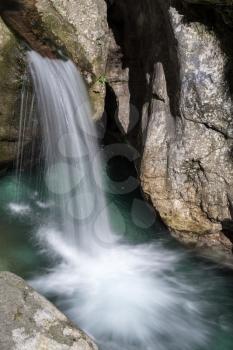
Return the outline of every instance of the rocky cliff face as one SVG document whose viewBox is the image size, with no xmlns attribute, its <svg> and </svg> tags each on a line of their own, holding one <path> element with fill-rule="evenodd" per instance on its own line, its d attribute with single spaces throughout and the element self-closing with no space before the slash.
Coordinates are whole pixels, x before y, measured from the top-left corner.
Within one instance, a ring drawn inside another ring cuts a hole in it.
<svg viewBox="0 0 233 350">
<path fill-rule="evenodd" d="M 4 21 L 0 21 L 0 74 L 1 78 L 0 85 L 0 140 L 1 144 L 0 161 L 0 168 L 8 167 L 17 157 L 19 144 L 22 150 L 33 138 L 31 124 L 25 131 L 25 145 L 21 144 L 19 137 L 20 113 L 28 113 L 23 111 L 24 105 L 22 98 L 22 87 L 25 82 L 25 44 L 44 55 L 52 58 L 63 57 L 69 57 L 77 64 L 87 82 L 93 105 L 93 119 L 99 119 L 102 115 L 104 109 L 105 89 L 105 70 L 108 48 L 108 31 L 106 7 L 104 0 L 55 1 L 49 0 L 2 0 L 0 6 L 0 13 Z"/>
<path fill-rule="evenodd" d="M 44 55 L 52 58 L 61 57 L 66 57 L 70 58 L 78 65 L 87 81 L 94 108 L 94 119 L 98 119 L 102 116 L 105 92 L 105 86 L 102 82 L 105 71 L 105 65 L 107 57 L 108 41 L 108 29 L 106 17 L 106 6 L 104 0 L 63 0 L 59 1 L 49 0 L 17 0 L 18 6 L 16 10 L 5 6 L 1 12 L 2 17 L 7 25 L 33 49 Z"/>
<path fill-rule="evenodd" d="M 17 150 L 19 120 L 18 116 L 20 112 L 20 97 L 22 81 L 22 77 L 24 72 L 23 57 L 23 52 L 22 48 L 16 39 L 0 18 L 0 169 L 8 164 L 16 158 Z"/>
<path fill-rule="evenodd" d="M 158 103 L 154 102 L 151 107 L 152 118 L 149 122 L 141 171 L 142 180 L 145 191 L 150 195 L 165 222 L 185 241 L 194 241 L 201 245 L 207 242 L 214 245 L 220 243 L 230 248 L 230 244 L 221 232 L 221 223 L 225 220 L 231 218 L 231 210 L 233 175 L 233 165 L 231 157 L 232 141 L 232 103 L 230 87 L 226 75 L 228 58 L 221 46 L 221 42 L 214 31 L 208 28 L 206 24 L 191 21 L 185 23 L 185 15 L 173 6 L 169 10 L 170 21 L 177 43 L 177 55 L 179 63 L 179 98 L 177 102 L 177 115 L 164 111 L 164 106 L 158 109 Z M 168 97 L 164 89 L 163 96 L 166 105 Z M 166 85 L 166 81 L 161 81 L 160 89 Z M 159 84 L 155 77 L 154 85 Z M 148 165 L 153 161 L 153 167 Z M 169 120 L 168 114 L 172 115 Z"/>
<path fill-rule="evenodd" d="M 233 133 L 232 110 L 233 72 L 232 59 L 233 55 L 232 34 L 233 21 L 231 1 L 191 0 L 152 0 L 113 0 L 109 1 L 97 0 L 83 1 L 23 0 L 19 2 L 16 11 L 5 7 L 1 11 L 5 23 L 33 48 L 42 54 L 50 57 L 65 56 L 72 58 L 80 68 L 89 85 L 89 89 L 95 108 L 95 119 L 99 118 L 104 108 L 105 82 L 107 86 L 106 107 L 108 117 L 114 126 L 141 154 L 141 163 L 138 167 L 143 189 L 164 221 L 179 239 L 197 245 L 206 245 L 221 246 L 224 250 L 231 251 L 233 203 L 232 184 L 233 180 L 232 143 Z M 10 91 L 15 100 L 16 93 Z M 10 103 L 8 111 L 13 107 Z"/>
<path fill-rule="evenodd" d="M 231 33 L 230 25 L 224 21 L 219 7 L 192 4 L 179 1 L 138 1 L 136 5 L 129 1 L 109 2 L 109 22 L 115 37 L 115 53 L 117 46 L 121 48 L 121 52 L 124 71 L 127 71 L 130 104 L 124 99 L 126 114 L 120 112 L 122 100 L 119 96 L 124 95 L 126 74 L 118 74 L 122 79 L 122 89 L 119 93 L 119 80 L 117 88 L 111 73 L 109 81 L 115 95 L 119 110 L 116 117 L 123 127 L 128 138 L 141 153 L 142 157 L 140 174 L 143 190 L 150 199 L 166 224 L 179 239 L 200 246 L 217 246 L 231 252 L 232 189 L 233 179 L 232 145 L 232 47 L 230 43 Z"/>
</svg>

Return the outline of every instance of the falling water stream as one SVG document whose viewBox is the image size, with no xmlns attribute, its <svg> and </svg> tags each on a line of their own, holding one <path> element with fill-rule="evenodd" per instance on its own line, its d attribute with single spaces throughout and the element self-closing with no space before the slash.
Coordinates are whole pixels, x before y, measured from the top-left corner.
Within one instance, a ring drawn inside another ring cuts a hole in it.
<svg viewBox="0 0 233 350">
<path fill-rule="evenodd" d="M 17 204 L 9 194 L 6 186 L 15 186 L 14 177 L 9 175 L 0 184 L 8 194 L 8 199 L 0 203 L 0 211 L 5 211 L 5 217 L 14 217 L 18 226 L 22 225 L 22 220 L 28 223 L 27 231 L 32 233 L 26 251 L 37 251 L 29 256 L 40 269 L 34 269 L 34 274 L 29 281 L 35 288 L 49 297 L 80 327 L 94 338 L 102 350 L 227 350 L 233 349 L 233 339 L 231 330 L 233 323 L 233 296 L 230 288 L 233 280 L 233 273 L 189 252 L 182 248 L 163 232 L 163 227 L 154 221 L 150 211 L 138 193 L 133 181 L 125 182 L 123 194 L 113 190 L 114 186 L 120 186 L 118 182 L 110 181 L 107 175 L 103 150 L 99 145 L 98 136 L 91 118 L 92 112 L 85 87 L 80 74 L 72 62 L 43 58 L 33 51 L 28 56 L 29 66 L 35 89 L 40 123 L 43 135 L 43 150 L 45 159 L 43 195 L 35 189 L 35 183 L 27 186 L 27 180 L 21 179 L 21 192 Z M 0 222 L 8 228 L 10 222 Z M 148 218 L 143 223 L 143 217 Z"/>
</svg>

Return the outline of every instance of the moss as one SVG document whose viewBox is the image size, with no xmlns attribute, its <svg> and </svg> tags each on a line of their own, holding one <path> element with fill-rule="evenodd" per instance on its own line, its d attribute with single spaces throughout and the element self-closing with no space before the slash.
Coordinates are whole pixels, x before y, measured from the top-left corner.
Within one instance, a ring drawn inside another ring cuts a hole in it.
<svg viewBox="0 0 233 350">
<path fill-rule="evenodd" d="M 17 152 L 16 143 L 12 142 L 0 142 L 0 163 L 5 163 L 13 161 L 15 159 Z"/>
<path fill-rule="evenodd" d="M 97 80 L 97 82 L 101 83 L 99 84 L 105 85 L 108 81 L 106 76 L 105 75 L 101 75 Z"/>
<path fill-rule="evenodd" d="M 43 20 L 44 32 L 48 32 L 53 34 L 54 37 L 52 42 L 57 44 L 57 50 L 62 50 L 64 55 L 73 59 L 75 63 L 79 66 L 81 70 L 85 70 L 93 73 L 92 63 L 88 61 L 86 53 L 84 49 L 78 40 L 78 35 L 75 31 L 75 29 L 72 25 L 65 22 L 63 20 L 61 17 L 50 9 L 50 12 L 46 15 L 43 16 Z M 50 39 L 45 37 L 45 41 Z M 52 43 L 48 43 L 50 47 Z"/>
<path fill-rule="evenodd" d="M 1 75 L 0 84 L 0 159 L 0 163 L 4 164 L 8 162 L 8 163 L 15 159 L 17 151 L 15 142 L 16 138 L 15 133 L 19 123 L 18 118 L 17 108 L 20 95 L 22 77 L 25 70 L 24 55 L 25 51 L 19 44 L 17 40 L 0 19 L 0 77 Z"/>
</svg>

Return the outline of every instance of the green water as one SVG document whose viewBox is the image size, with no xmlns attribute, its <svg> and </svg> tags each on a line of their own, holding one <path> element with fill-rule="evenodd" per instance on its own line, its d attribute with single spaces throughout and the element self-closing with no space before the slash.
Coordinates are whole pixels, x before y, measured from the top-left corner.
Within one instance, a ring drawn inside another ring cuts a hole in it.
<svg viewBox="0 0 233 350">
<path fill-rule="evenodd" d="M 8 175 L 0 179 L 0 269 L 13 272 L 25 278 L 29 278 L 46 266 L 48 266 L 48 262 L 40 252 L 40 248 L 35 238 L 36 231 L 42 222 L 46 221 L 48 210 L 39 206 L 46 198 L 45 194 L 38 193 L 38 183 L 39 179 L 36 175 L 29 178 L 22 175 L 19 184 L 16 175 L 9 173 Z"/>
<path fill-rule="evenodd" d="M 49 212 L 49 201 L 43 181 L 40 174 L 36 172 L 30 176 L 21 174 L 20 183 L 15 173 L 9 173 L 4 177 L 0 178 L 0 268 L 2 271 L 7 270 L 15 273 L 27 279 L 33 276 L 48 266 L 49 264 L 42 252 L 36 238 L 36 233 L 41 226 L 45 223 L 48 218 Z M 122 237 L 132 244 L 147 242 L 155 238 L 156 232 L 156 239 L 160 239 L 164 238 L 164 232 L 168 240 L 168 234 L 166 229 L 162 223 L 154 219 L 154 212 L 149 211 L 147 205 L 142 198 L 138 188 L 135 191 L 126 195 L 115 195 L 108 194 L 108 202 L 114 203 L 114 208 L 110 213 L 112 226 L 119 232 L 121 232 Z M 135 215 L 137 219 L 135 224 L 131 216 L 132 209 L 136 199 Z M 170 243 L 176 243 L 171 238 Z M 124 221 L 124 227 L 122 228 L 122 221 Z M 115 212 L 117 207 L 119 212 Z M 149 223 L 145 222 L 148 218 Z"/>
<path fill-rule="evenodd" d="M 154 241 L 163 248 L 169 249 L 184 256 L 179 263 L 174 266 L 174 270 L 168 270 L 170 280 L 178 275 L 181 280 L 189 281 L 193 285 L 201 288 L 198 297 L 203 304 L 209 304 L 206 308 L 205 321 L 211 328 L 210 340 L 207 347 L 199 349 L 195 348 L 189 350 L 233 350 L 233 271 L 214 263 L 183 247 L 170 237 L 166 229 L 158 219 L 153 222 L 153 215 L 143 200 L 139 188 L 129 194 L 122 195 L 108 194 L 108 201 L 114 204 L 114 208 L 110 214 L 112 224 L 118 231 L 122 231 L 123 240 L 131 244 L 135 244 Z M 44 187 L 40 177 L 36 173 L 31 176 L 21 175 L 20 186 L 15 175 L 10 173 L 0 180 L 0 269 L 11 271 L 25 278 L 29 279 L 45 270 L 50 263 L 43 253 L 36 239 L 36 232 L 48 219 L 49 205 L 45 190 L 40 189 Z"/>
</svg>

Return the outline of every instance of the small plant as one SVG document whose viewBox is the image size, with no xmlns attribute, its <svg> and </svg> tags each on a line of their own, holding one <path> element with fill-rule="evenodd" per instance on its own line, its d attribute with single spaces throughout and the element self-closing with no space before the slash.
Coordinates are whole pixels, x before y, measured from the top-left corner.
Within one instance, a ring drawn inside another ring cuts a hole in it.
<svg viewBox="0 0 233 350">
<path fill-rule="evenodd" d="M 101 84 L 106 84 L 107 82 L 107 77 L 105 75 L 101 75 L 97 80 L 97 82 L 99 82 Z"/>
</svg>

